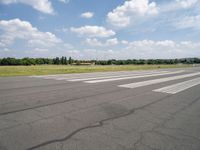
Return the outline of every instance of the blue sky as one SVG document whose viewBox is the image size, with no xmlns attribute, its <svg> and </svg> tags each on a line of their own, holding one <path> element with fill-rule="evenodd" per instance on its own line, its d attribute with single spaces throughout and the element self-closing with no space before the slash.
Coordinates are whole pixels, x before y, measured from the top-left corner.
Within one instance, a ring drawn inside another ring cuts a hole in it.
<svg viewBox="0 0 200 150">
<path fill-rule="evenodd" d="M 0 57 L 42 57 L 71 56 L 77 59 L 109 59 L 160 58 L 172 58 L 195 57 L 200 57 L 200 0 L 108 0 L 97 1 L 92 0 L 6 0 L 0 0 Z"/>
</svg>

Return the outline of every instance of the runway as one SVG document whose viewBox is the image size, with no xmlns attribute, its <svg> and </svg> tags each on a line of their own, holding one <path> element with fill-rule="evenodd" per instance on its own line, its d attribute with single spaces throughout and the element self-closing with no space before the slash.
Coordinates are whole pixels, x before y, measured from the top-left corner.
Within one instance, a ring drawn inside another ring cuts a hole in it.
<svg viewBox="0 0 200 150">
<path fill-rule="evenodd" d="M 200 150 L 200 68 L 195 67 L 193 68 L 167 69 L 140 71 L 129 71 L 75 74 L 48 75 L 40 76 L 10 77 L 0 78 L 0 150 Z"/>
</svg>

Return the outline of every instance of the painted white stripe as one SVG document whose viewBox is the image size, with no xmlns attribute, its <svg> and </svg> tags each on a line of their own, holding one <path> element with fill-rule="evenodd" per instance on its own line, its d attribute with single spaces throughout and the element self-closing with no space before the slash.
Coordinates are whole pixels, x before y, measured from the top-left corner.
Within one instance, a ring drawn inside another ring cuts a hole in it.
<svg viewBox="0 0 200 150">
<path fill-rule="evenodd" d="M 140 73 L 140 74 L 144 73 L 157 72 L 159 71 L 133 71 L 135 72 L 131 71 L 132 72 L 128 71 L 130 72 L 120 72 L 116 73 L 118 72 L 106 73 L 100 73 L 98 74 L 94 73 L 96 74 L 92 73 L 88 74 L 89 75 L 83 74 L 82 76 L 80 75 L 76 76 L 70 75 L 72 76 L 59 76 L 59 75 L 51 77 L 42 77 L 45 79 L 49 79 L 62 80 L 66 80 L 68 81 L 75 80 L 79 81 L 79 80 L 80 78 L 81 80 L 80 81 L 84 81 L 84 80 L 81 79 L 91 78 L 94 78 L 95 79 L 99 77 L 107 77 L 112 76 L 125 75 L 132 74 L 136 74 Z M 160 71 L 163 72 L 170 72 L 168 71 Z M 94 79 L 90 79 L 92 80 Z"/>
<path fill-rule="evenodd" d="M 200 75 L 200 72 L 196 72 L 198 73 L 194 73 L 181 75 L 170 77 L 158 79 L 150 80 L 139 82 L 131 83 L 129 84 L 119 85 L 119 87 L 131 88 L 135 88 L 144 86 L 151 85 L 164 82 L 170 81 L 174 80 L 181 79 L 189 77 L 194 77 L 192 76 Z"/>
<path fill-rule="evenodd" d="M 40 78 L 44 78 L 48 79 L 49 77 L 49 79 L 59 77 L 79 77 L 83 76 L 87 75 L 85 76 L 95 74 L 97 73 L 81 73 L 79 74 L 61 74 L 47 75 L 42 75 L 30 76 L 28 77 Z M 97 74 L 101 74 L 103 73 L 99 73 Z"/>
<path fill-rule="evenodd" d="M 99 80 L 95 80 L 85 81 L 85 83 L 97 83 L 104 82 L 115 81 L 120 80 L 133 79 L 137 78 L 150 77 L 163 75 L 176 74 L 184 72 L 183 70 L 179 71 L 173 72 L 162 73 L 158 73 L 143 75 L 133 76 L 129 77 L 117 78 L 107 79 Z"/>
<path fill-rule="evenodd" d="M 93 79 L 99 78 L 103 78 L 106 77 L 104 78 L 111 76 L 126 75 L 128 74 L 126 73 L 110 73 L 106 74 L 92 74 L 85 76 L 80 76 L 70 77 L 66 77 L 56 78 L 56 80 L 62 80 L 66 79 L 68 81 L 84 81 L 86 78 L 86 80 L 92 78 L 90 79 L 94 78 Z M 134 73 L 128 73 L 130 74 L 134 74 L 138 72 L 132 72 Z"/>
<path fill-rule="evenodd" d="M 109 76 L 97 77 L 89 78 L 85 78 L 71 79 L 67 81 L 73 81 L 71 82 L 78 81 L 85 81 L 90 80 L 105 79 L 111 78 L 124 77 L 128 77 L 138 75 L 143 75 L 157 73 L 165 73 L 170 71 L 164 71 L 158 72 L 159 71 L 155 72 L 144 72 L 136 73 L 132 74 L 134 73 L 122 75 Z"/>
<path fill-rule="evenodd" d="M 182 91 L 186 90 L 192 87 L 200 84 L 200 78 L 197 78 L 183 82 L 168 86 L 158 89 L 152 91 L 159 92 L 173 94 L 175 94 Z"/>
<path fill-rule="evenodd" d="M 68 80 L 75 79 L 85 78 L 102 77 L 112 75 L 126 75 L 127 73 L 131 74 L 130 73 L 134 74 L 135 73 L 139 73 L 148 72 L 146 71 L 121 71 L 117 72 L 105 72 L 93 73 L 89 73 L 75 74 L 57 75 L 50 75 L 42 76 L 38 76 L 39 78 L 48 79 L 54 79 L 59 80 L 70 79 Z M 150 72 L 156 72 L 154 71 L 147 71 Z"/>
</svg>

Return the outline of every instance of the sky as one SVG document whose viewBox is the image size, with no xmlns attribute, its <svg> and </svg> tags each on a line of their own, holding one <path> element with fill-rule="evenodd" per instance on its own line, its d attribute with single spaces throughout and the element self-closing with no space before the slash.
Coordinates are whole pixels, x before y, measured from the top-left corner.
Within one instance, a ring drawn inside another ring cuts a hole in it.
<svg viewBox="0 0 200 150">
<path fill-rule="evenodd" d="M 29 57 L 47 57 L 49 58 L 65 56 L 70 56 L 76 59 L 101 59 L 105 60 L 110 59 L 144 59 L 200 57 L 200 0 L 0 0 L 0 58 L 5 57 L 14 57 L 18 58 Z"/>
</svg>

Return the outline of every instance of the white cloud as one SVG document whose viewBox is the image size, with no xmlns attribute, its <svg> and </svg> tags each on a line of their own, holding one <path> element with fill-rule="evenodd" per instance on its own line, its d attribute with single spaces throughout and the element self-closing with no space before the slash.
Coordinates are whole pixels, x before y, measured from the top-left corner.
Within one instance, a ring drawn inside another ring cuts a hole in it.
<svg viewBox="0 0 200 150">
<path fill-rule="evenodd" d="M 193 7 L 198 1 L 199 0 L 176 0 L 175 4 L 177 7 L 178 8 L 185 8 L 185 9 Z"/>
<path fill-rule="evenodd" d="M 137 21 L 137 19 L 142 17 L 153 16 L 158 14 L 158 7 L 157 7 L 155 2 L 153 2 L 149 3 L 149 0 L 128 0 L 130 1 L 125 1 L 123 5 L 119 6 L 112 11 L 107 14 L 107 18 L 108 22 L 112 24 L 113 25 L 120 27 L 125 27 L 129 25 L 129 24 L 133 22 L 133 23 Z"/>
<path fill-rule="evenodd" d="M 181 29 L 191 28 L 196 29 L 200 29 L 200 15 L 196 15 L 198 16 L 186 16 L 182 18 L 179 18 L 174 24 L 176 28 Z"/>
<path fill-rule="evenodd" d="M 86 13 L 82 13 L 81 16 L 83 18 L 84 18 L 88 19 L 93 17 L 94 15 L 94 13 L 92 12 L 84 12 Z"/>
<path fill-rule="evenodd" d="M 70 56 L 75 59 L 87 60 L 91 60 L 92 58 L 92 60 L 99 59 L 103 60 L 104 59 L 108 59 L 113 58 L 113 57 L 115 53 L 114 51 L 110 49 L 108 50 L 104 50 L 88 49 L 83 49 L 81 50 L 72 50 L 67 52 L 66 55 L 69 56 Z"/>
<path fill-rule="evenodd" d="M 4 48 L 3 51 L 6 52 L 10 52 L 11 50 L 7 48 Z"/>
<path fill-rule="evenodd" d="M 83 27 L 75 28 L 74 27 L 70 28 L 71 31 L 78 34 L 82 36 L 93 37 L 99 37 L 103 38 L 104 37 L 108 37 L 112 36 L 116 34 L 114 31 L 106 29 L 106 28 L 99 26 L 81 26 Z"/>
<path fill-rule="evenodd" d="M 175 0 L 168 2 L 161 6 L 161 11 L 166 12 L 177 11 L 179 10 L 192 9 L 199 6 L 197 5 L 200 5 L 200 0 Z"/>
<path fill-rule="evenodd" d="M 46 49 L 35 48 L 34 51 L 37 52 L 48 52 L 50 50 Z"/>
<path fill-rule="evenodd" d="M 152 49 L 156 48 L 154 49 L 160 48 L 160 49 L 164 48 L 165 49 L 166 47 L 166 51 L 168 49 L 172 49 L 170 48 L 175 47 L 177 46 L 175 42 L 170 40 L 159 41 L 145 40 L 140 40 L 142 41 L 137 41 L 129 42 L 125 45 L 127 45 L 126 49 L 137 47 L 136 48 L 148 49 Z"/>
<path fill-rule="evenodd" d="M 124 40 L 122 40 L 121 43 L 124 44 L 128 44 L 128 41 Z"/>
<path fill-rule="evenodd" d="M 67 43 L 63 41 L 51 32 L 43 32 L 36 28 L 32 26 L 30 22 L 19 20 L 21 19 L 14 19 L 10 20 L 0 20 L 0 33 L 1 31 L 0 40 L 0 55 L 4 57 L 51 57 L 67 55 L 69 50 L 75 49 L 72 45 Z M 1 51 L 5 49 L 9 49 L 9 51 Z M 20 42 L 20 47 L 18 46 L 19 44 Z"/>
<path fill-rule="evenodd" d="M 54 12 L 52 5 L 50 0 L 0 0 L 0 3 L 7 4 L 21 3 L 24 4 L 32 6 L 33 8 L 39 11 L 44 13 L 53 14 Z"/>
<path fill-rule="evenodd" d="M 200 55 L 200 42 L 194 43 L 196 42 L 188 41 L 183 41 L 177 42 L 170 40 L 157 41 L 149 40 L 143 40 L 139 41 L 135 41 L 129 42 L 127 41 L 122 44 L 122 48 L 116 48 L 118 49 L 108 48 L 106 51 L 104 46 L 103 48 L 98 50 L 96 49 L 92 49 L 76 50 L 72 50 L 71 54 L 74 58 L 81 59 L 153 59 L 162 58 L 166 59 L 173 58 L 197 57 L 199 57 Z M 96 40 L 92 41 L 93 42 Z"/>
<path fill-rule="evenodd" d="M 189 41 L 185 41 L 177 42 L 169 40 L 159 41 L 145 40 L 141 40 L 143 41 L 137 41 L 129 42 L 126 47 L 123 55 L 127 57 L 130 56 L 134 56 L 137 58 L 175 58 L 192 57 L 196 57 L 200 56 L 200 43 L 196 43 Z"/>
<path fill-rule="evenodd" d="M 99 46 L 103 46 L 103 42 L 102 44 L 98 39 L 94 38 L 90 39 L 92 38 L 87 38 L 85 41 L 85 43 L 91 46 L 96 46 L 94 47 Z"/>
<path fill-rule="evenodd" d="M 177 42 L 169 40 L 159 41 L 145 40 L 141 40 L 143 41 L 136 41 L 128 42 L 123 48 L 117 49 L 108 48 L 106 51 L 104 47 L 101 48 L 104 48 L 100 50 L 95 49 L 91 49 L 71 50 L 66 53 L 76 59 L 153 59 L 164 58 L 162 59 L 176 58 L 195 57 L 199 57 L 200 55 L 200 44 L 198 41 L 197 43 L 189 41 L 185 41 Z"/>
<path fill-rule="evenodd" d="M 119 42 L 117 38 L 108 39 L 104 42 L 99 41 L 98 39 L 94 38 L 90 39 L 92 38 L 87 38 L 85 42 L 87 44 L 90 46 L 99 47 L 104 47 L 117 45 Z"/>
<path fill-rule="evenodd" d="M 70 0 L 57 0 L 59 1 L 66 4 L 69 3 Z"/>
<path fill-rule="evenodd" d="M 27 41 L 29 47 L 49 47 L 54 46 L 57 44 L 62 43 L 62 40 L 58 38 L 53 34 L 49 32 L 42 32 L 37 29 L 38 28 L 33 27 L 30 23 L 26 21 L 22 21 L 19 19 L 13 19 L 11 20 L 1 20 L 0 23 L 0 30 L 4 31 L 3 32 L 0 37 L 0 43 L 5 47 L 7 47 L 11 45 L 18 39 L 24 40 Z"/>
<path fill-rule="evenodd" d="M 109 39 L 107 40 L 105 45 L 114 46 L 112 45 L 117 45 L 119 43 L 117 38 L 111 38 L 113 39 Z"/>
</svg>

